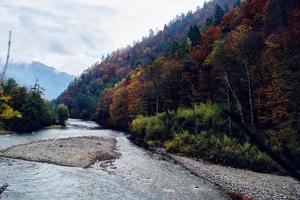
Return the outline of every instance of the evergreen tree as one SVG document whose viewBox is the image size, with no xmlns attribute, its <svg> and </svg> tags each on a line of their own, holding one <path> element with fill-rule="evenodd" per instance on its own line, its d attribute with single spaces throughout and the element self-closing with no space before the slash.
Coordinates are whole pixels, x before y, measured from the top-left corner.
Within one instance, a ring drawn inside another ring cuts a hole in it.
<svg viewBox="0 0 300 200">
<path fill-rule="evenodd" d="M 195 47 L 198 43 L 199 45 L 200 37 L 201 37 L 199 29 L 197 26 L 198 25 L 192 25 L 190 28 L 190 29 L 188 33 L 188 37 L 192 43 L 192 47 Z"/>
<path fill-rule="evenodd" d="M 224 8 L 224 12 L 227 13 L 229 12 L 229 8 L 228 4 L 225 4 Z"/>
<path fill-rule="evenodd" d="M 212 17 L 207 18 L 205 24 L 205 26 L 206 28 L 212 26 L 214 23 L 214 16 L 210 16 Z"/>
<path fill-rule="evenodd" d="M 234 0 L 234 5 L 233 3 L 234 7 L 235 8 L 240 7 L 241 3 L 241 1 L 239 0 Z"/>
<path fill-rule="evenodd" d="M 220 23 L 222 19 L 222 18 L 224 15 L 225 14 L 223 9 L 218 5 L 216 5 L 215 8 L 214 21 L 215 25 Z"/>
</svg>

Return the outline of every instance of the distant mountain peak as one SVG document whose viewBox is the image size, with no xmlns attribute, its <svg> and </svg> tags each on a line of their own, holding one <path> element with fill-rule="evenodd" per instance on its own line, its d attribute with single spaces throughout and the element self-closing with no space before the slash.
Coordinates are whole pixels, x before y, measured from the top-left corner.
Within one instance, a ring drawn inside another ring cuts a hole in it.
<svg viewBox="0 0 300 200">
<path fill-rule="evenodd" d="M 20 84 L 29 87 L 33 85 L 38 78 L 39 83 L 45 90 L 45 95 L 44 93 L 45 98 L 50 99 L 48 100 L 54 99 L 62 92 L 66 89 L 72 80 L 74 80 L 75 76 L 69 74 L 64 72 L 62 72 L 51 66 L 46 65 L 38 61 L 32 61 L 32 63 L 13 63 L 9 65 L 7 72 L 7 78 L 12 78 L 16 80 Z"/>
</svg>

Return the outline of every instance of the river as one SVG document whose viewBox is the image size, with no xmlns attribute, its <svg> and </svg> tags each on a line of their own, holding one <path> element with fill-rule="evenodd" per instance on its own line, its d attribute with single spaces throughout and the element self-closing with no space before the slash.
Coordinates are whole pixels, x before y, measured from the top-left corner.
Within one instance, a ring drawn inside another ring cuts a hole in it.
<svg viewBox="0 0 300 200">
<path fill-rule="evenodd" d="M 162 156 L 155 154 L 137 146 L 130 141 L 124 133 L 106 129 L 102 129 L 96 123 L 70 119 L 68 123 L 67 127 L 62 129 L 47 129 L 28 134 L 0 135 L 0 148 L 3 149 L 13 145 L 52 138 L 60 138 L 82 136 L 95 136 L 116 137 L 118 149 L 122 156 L 105 170 L 101 169 L 100 164 L 95 164 L 92 168 L 86 169 L 74 167 L 68 167 L 4 158 L 0 158 L 0 184 L 8 183 L 9 187 L 2 195 L 2 199 L 13 200 L 54 200 L 73 200 L 77 199 L 98 200 L 104 199 L 111 200 L 116 199 L 127 200 L 174 199 L 184 199 L 188 200 L 199 199 L 207 200 L 226 199 L 230 198 L 211 183 L 193 175 L 187 170 L 181 166 L 176 164 L 171 160 Z"/>
</svg>

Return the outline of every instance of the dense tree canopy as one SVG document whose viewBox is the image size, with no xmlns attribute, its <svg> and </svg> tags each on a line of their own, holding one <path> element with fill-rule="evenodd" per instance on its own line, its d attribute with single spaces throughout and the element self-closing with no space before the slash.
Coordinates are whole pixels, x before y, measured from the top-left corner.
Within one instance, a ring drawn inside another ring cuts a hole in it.
<svg viewBox="0 0 300 200">
<path fill-rule="evenodd" d="M 299 170 L 300 144 L 300 79 L 300 48 L 300 3 L 296 0 L 281 1 L 275 0 L 253 0 L 251 1 L 233 1 L 219 1 L 223 3 L 217 6 L 216 1 L 205 5 L 203 10 L 181 17 L 174 21 L 162 31 L 127 49 L 114 53 L 100 64 L 90 69 L 71 85 L 67 91 L 58 100 L 65 103 L 71 110 L 71 114 L 80 117 L 91 117 L 99 123 L 132 131 L 132 138 L 145 145 L 163 146 L 171 151 L 200 156 L 213 161 L 263 171 L 278 170 L 278 166 L 265 154 L 261 152 L 266 148 L 280 156 L 288 157 Z M 248 133 L 224 113 L 232 113 L 237 115 L 243 126 L 259 130 L 259 137 L 265 147 L 255 146 Z M 202 15 L 202 13 L 210 9 L 210 15 L 205 15 L 208 20 L 195 23 L 193 19 Z M 183 32 L 178 32 L 177 27 L 185 27 Z M 229 10 L 223 9 L 228 2 Z M 95 103 L 98 107 L 93 110 Z M 259 170 L 256 165 L 262 166 Z M 84 97 L 84 103 L 80 98 Z"/>
<path fill-rule="evenodd" d="M 33 88 L 29 89 L 24 87 L 20 87 L 13 79 L 9 79 L 3 83 L 0 89 L 0 110 L 1 108 L 0 127 L 3 129 L 11 131 L 24 132 L 29 132 L 34 131 L 59 122 L 63 125 L 68 116 L 69 115 L 63 114 L 62 116 L 61 110 L 62 106 L 59 106 L 58 109 L 42 98 L 42 94 L 43 90 L 37 82 Z M 63 112 L 67 113 L 69 111 L 64 105 Z M 63 115 L 63 122 L 62 120 Z"/>
</svg>

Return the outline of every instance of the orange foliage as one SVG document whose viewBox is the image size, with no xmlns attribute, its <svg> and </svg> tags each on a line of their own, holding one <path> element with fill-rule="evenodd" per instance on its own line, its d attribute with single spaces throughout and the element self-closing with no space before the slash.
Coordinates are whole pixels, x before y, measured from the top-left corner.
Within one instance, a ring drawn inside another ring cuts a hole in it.
<svg viewBox="0 0 300 200">
<path fill-rule="evenodd" d="M 211 27 L 209 28 L 208 28 L 206 32 L 203 34 L 202 39 L 202 44 L 205 46 L 213 44 L 218 38 L 219 40 L 220 34 L 220 28 L 218 27 Z"/>
<path fill-rule="evenodd" d="M 198 48 L 192 52 L 191 55 L 193 59 L 198 61 L 203 62 L 203 60 L 207 57 L 208 53 L 207 50 L 206 50 L 203 48 Z"/>
<path fill-rule="evenodd" d="M 226 24 L 230 24 L 231 23 L 234 16 L 234 12 L 232 11 L 233 12 L 229 12 L 227 13 L 223 16 L 221 24 L 222 26 Z"/>
<path fill-rule="evenodd" d="M 124 128 L 126 128 L 128 124 L 127 125 L 128 121 L 128 95 L 125 81 L 123 81 L 117 85 L 114 92 L 112 96 L 112 103 L 110 104 L 109 111 L 111 119 L 114 125 L 117 126 Z"/>
<path fill-rule="evenodd" d="M 128 102 L 127 101 L 128 107 L 128 113 L 129 117 L 131 120 L 135 118 L 138 114 L 143 114 L 143 109 L 144 111 L 142 99 L 144 93 L 144 89 L 140 79 L 141 79 L 140 75 L 141 73 L 139 69 L 131 78 L 128 84 L 127 83 L 127 88 L 128 98 L 127 96 Z"/>
</svg>

